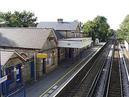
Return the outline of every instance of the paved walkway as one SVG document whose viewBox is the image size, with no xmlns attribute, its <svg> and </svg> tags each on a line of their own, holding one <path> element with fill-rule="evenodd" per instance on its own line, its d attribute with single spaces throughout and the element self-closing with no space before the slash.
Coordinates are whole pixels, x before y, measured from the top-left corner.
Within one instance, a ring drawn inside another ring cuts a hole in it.
<svg viewBox="0 0 129 97">
<path fill-rule="evenodd" d="M 32 85 L 31 86 L 27 86 L 26 89 L 26 97 L 41 97 L 39 96 L 45 92 L 45 91 L 49 89 L 49 87 L 50 87 L 55 83 L 64 75 L 70 70 L 78 64 L 76 63 L 78 63 L 84 58 L 94 52 L 98 49 L 102 47 L 102 45 L 98 45 L 100 46 L 96 46 L 92 48 L 88 49 L 81 53 L 81 56 L 79 56 L 76 58 L 72 60 L 67 60 L 69 61 L 64 60 L 55 70 L 49 73 L 44 75 L 42 79 L 39 81 L 38 81 Z"/>
</svg>

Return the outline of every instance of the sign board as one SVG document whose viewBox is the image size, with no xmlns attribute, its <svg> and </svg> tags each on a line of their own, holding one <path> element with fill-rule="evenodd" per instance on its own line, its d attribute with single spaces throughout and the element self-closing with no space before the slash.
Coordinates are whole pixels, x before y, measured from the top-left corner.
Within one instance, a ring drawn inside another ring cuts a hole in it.
<svg viewBox="0 0 129 97">
<path fill-rule="evenodd" d="M 38 53 L 37 56 L 37 58 L 47 58 L 49 56 L 47 54 L 43 53 Z"/>
<path fill-rule="evenodd" d="M 1 78 L 0 79 L 0 84 L 7 80 L 7 75 Z"/>
</svg>

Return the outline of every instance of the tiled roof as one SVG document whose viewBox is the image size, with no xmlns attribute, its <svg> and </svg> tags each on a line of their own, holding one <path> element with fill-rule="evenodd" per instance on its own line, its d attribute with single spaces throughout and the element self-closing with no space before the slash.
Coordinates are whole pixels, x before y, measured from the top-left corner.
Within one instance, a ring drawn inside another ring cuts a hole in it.
<svg viewBox="0 0 129 97">
<path fill-rule="evenodd" d="M 62 39 L 66 37 L 64 36 L 61 34 L 60 35 L 61 32 L 55 31 L 55 36 L 56 34 L 57 39 Z"/>
<path fill-rule="evenodd" d="M 58 22 L 41 22 L 36 26 L 39 28 L 53 28 L 55 30 L 66 30 L 75 31 L 77 27 L 79 24 L 80 23 L 75 21 L 73 22 L 60 22 L 62 23 Z"/>
<path fill-rule="evenodd" d="M 23 48 L 38 49 L 42 49 L 43 46 L 50 33 L 53 30 L 49 29 L 29 28 L 0 28 L 0 47 L 14 47 Z"/>
</svg>

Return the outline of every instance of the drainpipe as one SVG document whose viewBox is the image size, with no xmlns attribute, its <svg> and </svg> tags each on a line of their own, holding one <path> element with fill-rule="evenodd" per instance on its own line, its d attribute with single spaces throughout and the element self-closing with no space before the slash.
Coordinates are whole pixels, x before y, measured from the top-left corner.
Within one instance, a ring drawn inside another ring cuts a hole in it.
<svg viewBox="0 0 129 97">
<path fill-rule="evenodd" d="M 37 65 L 36 58 L 36 54 L 38 53 L 34 52 L 34 81 L 37 81 L 36 76 L 37 78 L 36 73 L 36 63 Z"/>
</svg>

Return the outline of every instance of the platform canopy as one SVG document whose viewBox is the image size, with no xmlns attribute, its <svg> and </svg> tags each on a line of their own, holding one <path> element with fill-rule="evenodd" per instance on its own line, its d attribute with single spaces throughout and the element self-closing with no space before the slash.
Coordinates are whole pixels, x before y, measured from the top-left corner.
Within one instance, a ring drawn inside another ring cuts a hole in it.
<svg viewBox="0 0 129 97">
<path fill-rule="evenodd" d="M 68 39 L 63 39 L 58 41 L 58 47 L 69 48 L 83 48 L 91 45 L 92 41 L 92 39 L 90 38 L 66 38 Z"/>
</svg>

